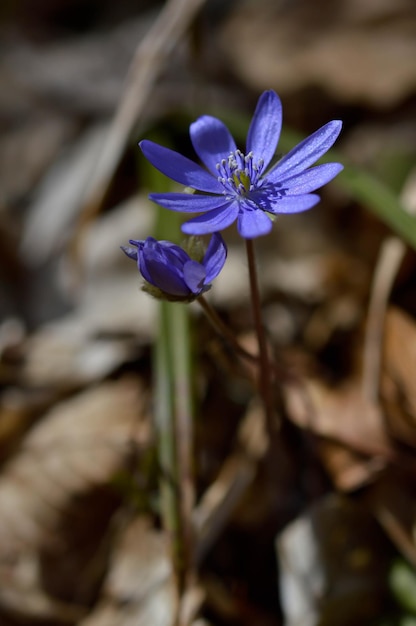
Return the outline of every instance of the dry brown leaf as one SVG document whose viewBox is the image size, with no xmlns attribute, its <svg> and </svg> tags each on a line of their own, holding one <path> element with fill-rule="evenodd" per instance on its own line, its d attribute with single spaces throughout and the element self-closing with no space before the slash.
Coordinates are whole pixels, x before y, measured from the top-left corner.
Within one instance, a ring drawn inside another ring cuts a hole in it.
<svg viewBox="0 0 416 626">
<path fill-rule="evenodd" d="M 317 448 L 323 464 L 337 489 L 343 492 L 349 492 L 359 489 L 373 481 L 385 467 L 385 461 L 378 457 L 369 458 L 366 456 L 358 454 L 345 447 L 345 446 L 333 441 L 321 440 L 318 444 Z"/>
<path fill-rule="evenodd" d="M 292 420 L 300 427 L 310 430 L 316 434 L 341 443 L 360 453 L 378 455 L 389 458 L 392 452 L 388 437 L 385 431 L 382 414 L 379 408 L 365 399 L 362 395 L 358 384 L 351 384 L 340 389 L 331 389 L 316 381 L 309 380 L 303 384 L 302 388 L 295 386 L 287 387 L 285 391 L 289 415 Z"/>
<path fill-rule="evenodd" d="M 144 444 L 149 440 L 149 425 L 143 412 L 143 395 L 137 381 L 127 379 L 105 384 L 80 394 L 55 406 L 31 430 L 12 459 L 4 468 L 0 476 L 0 605 L 10 613 L 33 619 L 43 618 L 72 623 L 84 615 L 83 598 L 90 597 L 105 565 L 105 543 L 102 537 L 108 525 L 108 519 L 90 521 L 89 510 L 81 509 L 91 503 L 96 515 L 110 511 L 109 504 L 97 509 L 97 501 L 90 496 L 85 504 L 80 495 L 93 493 L 106 484 L 125 463 L 130 454 L 132 440 Z M 72 554 L 64 556 L 65 564 L 47 574 L 46 562 L 51 562 L 67 549 L 61 526 L 64 521 L 69 524 L 73 537 Z M 59 590 L 59 579 L 65 579 L 77 564 L 89 565 L 75 578 L 70 579 L 63 595 Z M 94 539 L 90 537 L 88 550 L 84 544 L 76 545 L 88 524 L 95 524 Z M 80 604 L 72 604 L 67 598 L 79 598 Z M 76 506 L 81 510 L 75 515 Z M 96 552 L 90 553 L 91 545 Z M 78 592 L 82 584 L 82 595 Z M 93 566 L 94 572 L 88 569 Z"/>
<path fill-rule="evenodd" d="M 240 3 L 223 28 L 221 34 L 221 48 L 237 73 L 249 84 L 260 91 L 274 86 L 281 93 L 294 91 L 310 86 L 322 86 L 339 98 L 346 102 L 366 101 L 377 107 L 392 105 L 413 91 L 416 85 L 416 67 L 414 60 L 416 53 L 416 21 L 411 0 L 395 4 L 394 10 L 383 0 L 373 3 L 370 11 L 363 10 L 361 5 L 368 4 L 342 0 L 335 5 L 331 0 L 322 0 L 312 3 L 306 1 L 277 5 L 269 0 L 255 3 L 250 2 Z"/>
<path fill-rule="evenodd" d="M 143 393 L 136 381 L 122 380 L 118 382 L 106 383 L 78 395 L 55 406 L 29 433 L 15 457 L 4 469 L 0 477 L 0 561 L 10 549 L 24 544 L 33 546 L 44 540 L 46 535 L 54 528 L 61 511 L 74 495 L 84 492 L 94 486 L 106 483 L 126 459 L 132 439 L 138 437 L 144 442 L 149 439 L 148 423 L 143 412 Z"/>
<path fill-rule="evenodd" d="M 365 499 L 392 542 L 410 563 L 416 568 L 416 496 L 414 488 L 414 475 L 403 473 L 400 469 L 392 468 L 366 492 Z"/>
<path fill-rule="evenodd" d="M 166 539 L 161 532 L 154 529 L 147 518 L 138 518 L 129 524 L 119 538 L 118 545 L 113 555 L 108 577 L 104 585 L 102 597 L 92 614 L 80 622 L 78 626 L 173 626 L 176 609 L 176 603 L 172 572 Z"/>
<path fill-rule="evenodd" d="M 18 388 L 17 384 L 14 380 L 14 386 L 5 389 L 0 396 L 0 459 L 2 463 L 14 451 L 26 432 L 38 418 L 41 415 L 51 406 L 56 397 L 56 393 L 43 391 Z"/>
<path fill-rule="evenodd" d="M 382 381 L 381 394 L 386 410 L 386 417 L 388 425 L 393 435 L 407 444 L 416 446 L 416 387 L 415 383 L 416 361 L 416 324 L 413 318 L 396 308 L 390 308 L 385 318 L 384 343 L 384 360 L 382 366 Z"/>
<path fill-rule="evenodd" d="M 384 429 L 383 417 L 380 409 L 366 400 L 362 395 L 358 385 L 352 385 L 339 389 L 328 389 L 324 385 L 314 381 L 308 381 L 303 388 L 296 386 L 287 387 L 286 396 L 288 415 L 299 427 L 309 430 L 322 438 L 318 448 L 322 460 L 337 487 L 343 490 L 355 489 L 371 481 L 394 455 L 387 435 Z"/>
</svg>

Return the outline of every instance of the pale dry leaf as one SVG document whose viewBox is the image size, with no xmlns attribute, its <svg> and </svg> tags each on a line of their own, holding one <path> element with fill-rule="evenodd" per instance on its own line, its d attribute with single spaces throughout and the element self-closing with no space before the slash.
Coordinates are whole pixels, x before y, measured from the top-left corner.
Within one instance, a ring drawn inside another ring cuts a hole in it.
<svg viewBox="0 0 416 626">
<path fill-rule="evenodd" d="M 36 190 L 35 199 L 28 212 L 28 216 L 24 227 L 21 245 L 21 253 L 27 263 L 33 266 L 37 266 L 46 261 L 52 253 L 61 249 L 68 241 L 68 237 L 72 225 L 79 212 L 80 203 L 101 149 L 108 127 L 104 123 L 92 127 L 72 144 L 47 173 Z"/>
<path fill-rule="evenodd" d="M 59 391 L 87 385 L 100 380 L 110 373 L 133 354 L 133 345 L 129 340 L 96 336 L 91 327 L 94 323 L 94 318 L 87 318 L 83 310 L 78 312 L 57 322 L 45 325 L 27 341 L 25 355 L 25 363 L 22 373 L 22 377 L 26 384 L 36 387 L 55 388 Z M 97 322 L 97 332 L 108 330 Z M 112 292 L 114 297 L 121 290 L 117 289 Z M 119 331 L 127 331 L 126 327 L 120 326 Z M 93 312 L 89 311 L 90 317 Z M 113 329 L 117 330 L 114 324 Z"/>
<path fill-rule="evenodd" d="M 32 192 L 35 186 L 56 157 L 62 148 L 71 138 L 75 131 L 75 122 L 62 116 L 54 115 L 49 111 L 29 118 L 2 134 L 0 145 L 0 206 L 10 206 Z"/>
<path fill-rule="evenodd" d="M 136 264 L 125 257 L 118 248 L 117 241 L 114 247 L 126 266 L 115 271 L 89 277 L 80 289 L 78 307 L 71 313 L 55 321 L 43 325 L 26 341 L 24 354 L 25 358 L 22 377 L 26 384 L 37 387 L 71 389 L 75 386 L 91 384 L 100 380 L 112 372 L 124 362 L 137 354 L 141 346 L 150 342 L 156 332 L 157 302 L 141 290 L 141 280 Z"/>
<path fill-rule="evenodd" d="M 27 549 L 15 555 L 13 559 L 9 561 L 0 558 L 0 604 L 1 608 L 16 617 L 34 621 L 43 620 L 53 623 L 72 624 L 85 615 L 85 607 L 61 601 L 48 595 L 43 588 L 42 574 L 39 553 L 35 550 Z"/>
<path fill-rule="evenodd" d="M 94 486 L 105 484 L 125 462 L 129 453 L 132 440 L 138 437 L 144 443 L 149 437 L 149 425 L 143 410 L 143 391 L 137 382 L 132 380 L 121 380 L 117 382 L 105 383 L 62 402 L 51 409 L 26 437 L 19 451 L 4 469 L 0 477 L 0 561 L 10 549 L 25 545 L 33 546 L 43 542 L 48 533 L 54 528 L 63 509 L 74 495 L 82 493 Z"/>
<path fill-rule="evenodd" d="M 41 97 L 65 103 L 65 107 L 81 113 L 110 114 L 116 106 L 123 88 L 126 68 L 131 60 L 138 42 L 146 32 L 154 15 L 141 15 L 137 18 L 128 20 L 104 31 L 92 33 L 76 38 L 65 38 L 57 43 L 47 44 L 37 44 L 20 41 L 16 44 L 12 44 L 3 52 L 1 67 L 14 77 L 14 89 L 20 87 L 34 95 L 34 99 Z"/>
<path fill-rule="evenodd" d="M 335 624 L 342 626 L 349 624 L 369 623 L 385 600 L 385 579 L 390 561 L 386 541 L 373 518 L 363 507 L 337 495 L 332 495 L 317 503 L 303 515 L 288 525 L 275 541 L 280 568 L 280 593 L 286 626 L 314 626 L 318 623 Z"/>
<path fill-rule="evenodd" d="M 162 532 L 153 528 L 148 518 L 136 518 L 122 532 L 111 560 L 108 577 L 104 584 L 102 598 L 93 612 L 85 619 L 80 622 L 77 626 L 150 626 L 173 626 L 177 607 L 173 577 L 167 542 Z"/>
<path fill-rule="evenodd" d="M 153 230 L 157 212 L 149 200 L 146 193 L 132 196 L 122 203 L 116 206 L 110 211 L 99 216 L 86 227 L 79 248 L 79 257 L 83 270 L 84 281 L 92 281 L 117 269 L 121 269 L 125 273 L 130 273 L 138 276 L 136 263 L 129 261 L 119 248 L 123 245 L 128 245 L 129 239 L 145 239 Z"/>
</svg>

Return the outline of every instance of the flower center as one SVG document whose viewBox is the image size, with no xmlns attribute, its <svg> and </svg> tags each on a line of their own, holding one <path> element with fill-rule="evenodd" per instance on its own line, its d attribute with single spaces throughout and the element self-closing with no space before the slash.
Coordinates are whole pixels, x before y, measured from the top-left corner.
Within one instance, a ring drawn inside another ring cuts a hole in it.
<svg viewBox="0 0 416 626">
<path fill-rule="evenodd" d="M 222 159 L 216 166 L 218 173 L 218 180 L 224 187 L 225 193 L 237 194 L 241 196 L 245 196 L 251 191 L 260 187 L 262 183 L 261 176 L 264 165 L 262 158 L 258 162 L 254 161 L 254 156 L 252 152 L 244 155 L 239 149 L 229 154 L 228 159 Z"/>
</svg>

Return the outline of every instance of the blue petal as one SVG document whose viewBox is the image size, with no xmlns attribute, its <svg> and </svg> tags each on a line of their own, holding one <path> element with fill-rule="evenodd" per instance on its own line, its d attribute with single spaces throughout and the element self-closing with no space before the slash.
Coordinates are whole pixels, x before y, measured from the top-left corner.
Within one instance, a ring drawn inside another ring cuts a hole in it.
<svg viewBox="0 0 416 626">
<path fill-rule="evenodd" d="M 310 209 L 320 201 L 320 197 L 315 194 L 307 194 L 303 195 L 296 195 L 283 197 L 273 202 L 269 209 L 273 214 L 288 214 L 301 212 Z"/>
<path fill-rule="evenodd" d="M 210 174 L 197 164 L 180 154 L 174 151 L 162 146 L 148 140 L 142 140 L 139 145 L 145 157 L 149 160 L 151 164 L 165 175 L 179 183 L 196 189 L 202 191 L 216 193 L 221 193 L 223 189 L 222 185 Z"/>
<path fill-rule="evenodd" d="M 166 245 L 160 247 L 159 253 L 160 255 L 160 259 L 164 262 L 169 265 L 175 266 L 178 270 L 182 271 L 184 264 L 189 261 L 190 257 L 183 249 L 176 245 L 166 241 Z"/>
<path fill-rule="evenodd" d="M 232 224 L 238 216 L 239 206 L 236 202 L 230 202 L 221 207 L 219 207 L 184 223 L 181 228 L 184 233 L 192 235 L 202 235 L 212 233 L 226 228 Z"/>
<path fill-rule="evenodd" d="M 299 194 L 305 194 L 316 190 L 330 181 L 343 169 L 343 165 L 336 163 L 328 163 L 313 167 L 293 177 L 281 180 L 284 187 L 288 189 L 288 194 L 292 195 Z"/>
<path fill-rule="evenodd" d="M 214 117 L 205 115 L 199 118 L 190 125 L 190 136 L 195 151 L 201 160 L 216 178 L 218 175 L 216 166 L 222 159 L 226 158 L 237 149 L 236 143 L 230 132 L 223 122 Z"/>
<path fill-rule="evenodd" d="M 206 279 L 206 273 L 205 268 L 201 264 L 194 260 L 190 260 L 185 264 L 183 269 L 184 273 L 184 279 L 186 284 L 191 292 L 195 294 L 199 294 L 203 290 Z"/>
<path fill-rule="evenodd" d="M 208 196 L 195 194 L 169 193 L 154 193 L 149 195 L 149 198 L 158 204 L 168 209 L 180 212 L 198 212 L 209 211 L 229 204 L 224 195 L 218 196 Z"/>
<path fill-rule="evenodd" d="M 157 251 L 148 249 L 147 251 L 141 250 L 139 254 L 140 271 L 146 280 L 166 293 L 176 296 L 185 296 L 189 295 L 189 290 L 183 278 L 183 273 L 174 266 L 166 263 L 160 256 Z"/>
<path fill-rule="evenodd" d="M 267 234 L 272 230 L 272 222 L 270 218 L 266 213 L 259 209 L 257 210 L 242 210 L 238 217 L 238 231 L 241 236 L 246 239 L 250 239 Z"/>
<path fill-rule="evenodd" d="M 281 159 L 273 169 L 266 176 L 268 182 L 277 182 L 285 178 L 291 177 L 301 172 L 314 163 L 328 151 L 337 139 L 342 127 L 342 122 L 335 120 L 325 125 L 319 129 L 300 143 Z"/>
<path fill-rule="evenodd" d="M 223 239 L 220 233 L 215 232 L 211 238 L 202 262 L 206 271 L 206 283 L 209 284 L 220 272 L 225 262 L 227 255 L 227 248 Z"/>
<path fill-rule="evenodd" d="M 263 93 L 259 99 L 248 131 L 246 147 L 247 153 L 253 152 L 256 161 L 261 157 L 264 161 L 264 167 L 267 167 L 275 153 L 280 135 L 282 123 L 282 107 L 280 99 L 274 91 L 270 90 Z"/>
<path fill-rule="evenodd" d="M 146 262 L 146 257 L 150 250 L 150 256 L 155 255 L 160 259 L 160 255 L 151 248 L 158 242 L 154 238 L 148 237 L 145 241 L 137 242 L 141 244 L 138 247 L 138 267 L 140 272 L 145 279 L 149 282 L 153 284 L 153 280 L 147 269 Z M 147 255 L 144 250 L 145 246 L 147 250 Z M 129 242 L 132 243 L 132 241 Z"/>
<path fill-rule="evenodd" d="M 190 258 L 188 254 L 179 246 L 169 241 L 159 240 L 159 241 L 152 237 L 148 237 L 144 242 L 139 242 L 139 248 L 142 249 L 145 256 L 151 252 L 158 256 L 159 260 L 167 264 L 170 264 L 175 266 L 182 271 L 183 266 Z"/>
<path fill-rule="evenodd" d="M 120 246 L 121 250 L 130 258 L 136 261 L 137 261 L 138 253 L 138 252 L 137 248 L 133 248 L 128 246 Z"/>
</svg>

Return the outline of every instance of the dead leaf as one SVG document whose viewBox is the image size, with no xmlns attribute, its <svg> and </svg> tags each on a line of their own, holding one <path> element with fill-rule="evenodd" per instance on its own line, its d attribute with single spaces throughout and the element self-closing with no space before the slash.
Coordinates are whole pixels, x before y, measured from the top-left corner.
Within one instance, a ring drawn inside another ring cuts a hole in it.
<svg viewBox="0 0 416 626">
<path fill-rule="evenodd" d="M 309 380 L 302 383 L 302 389 L 298 386 L 288 386 L 285 391 L 289 416 L 299 427 L 307 429 L 320 436 L 337 441 L 360 453 L 376 455 L 389 458 L 393 452 L 385 430 L 381 411 L 376 405 L 369 402 L 362 396 L 358 383 L 346 385 L 338 389 L 331 389 L 316 381 Z"/>
<path fill-rule="evenodd" d="M 290 524 L 277 538 L 276 545 L 281 574 L 280 591 L 286 626 L 314 626 L 318 623 L 341 626 L 345 625 L 367 623 L 377 614 L 384 602 L 386 590 L 386 576 L 389 559 L 386 541 L 370 514 L 352 502 L 336 495 L 331 495 L 310 508 L 307 513 Z"/>
<path fill-rule="evenodd" d="M 2 135 L 0 146 L 0 184 L 1 190 L 0 205 L 7 206 L 12 206 L 23 198 L 32 193 L 33 189 L 56 157 L 63 145 L 68 142 L 75 131 L 74 121 L 63 116 L 54 115 L 49 112 L 32 116 Z M 43 150 L 39 150 L 40 144 Z"/>
<path fill-rule="evenodd" d="M 130 523 L 121 534 L 110 565 L 109 574 L 103 589 L 102 598 L 93 612 L 85 619 L 80 622 L 78 626 L 157 626 L 173 626 L 176 612 L 176 601 L 171 566 L 166 539 L 161 532 L 154 529 L 147 518 L 138 518 Z"/>
<path fill-rule="evenodd" d="M 2 56 L 1 69 L 14 77 L 14 88 L 19 87 L 26 93 L 33 93 L 33 100 L 40 97 L 58 102 L 64 102 L 66 107 L 72 108 L 73 112 L 103 114 L 111 113 L 115 107 L 122 92 L 126 69 L 133 56 L 137 43 L 146 31 L 153 16 L 140 16 L 136 19 L 129 19 L 102 32 L 89 33 L 79 38 L 65 38 L 57 43 L 47 44 L 37 44 L 19 41 L 17 45 L 11 45 Z"/>
<path fill-rule="evenodd" d="M 36 388 L 54 389 L 59 393 L 90 384 L 100 380 L 110 373 L 133 354 L 135 349 L 133 343 L 127 339 L 115 337 L 95 336 L 91 328 L 95 321 L 99 329 L 99 321 L 87 317 L 88 312 L 90 316 L 94 311 L 85 312 L 81 309 L 73 315 L 64 318 L 57 322 L 45 325 L 29 339 L 26 345 L 26 357 L 22 373 L 22 377 L 26 384 Z M 123 311 L 128 314 L 130 308 L 126 307 Z M 100 331 L 104 332 L 106 328 L 103 324 Z M 114 317 L 109 316 L 109 320 L 114 323 Z M 132 304 L 131 317 L 133 316 L 134 304 Z M 96 300 L 97 312 L 99 307 Z M 113 299 L 115 294 L 113 290 Z"/>
<path fill-rule="evenodd" d="M 367 401 L 362 395 L 358 384 L 346 386 L 341 389 L 329 389 L 319 382 L 308 380 L 302 387 L 293 385 L 286 388 L 285 392 L 289 417 L 300 427 L 309 431 L 320 437 L 318 448 L 321 459 L 335 484 L 339 489 L 347 491 L 361 487 L 374 479 L 385 466 L 395 455 L 385 431 L 382 412 L 376 405 Z"/>
<path fill-rule="evenodd" d="M 386 465 L 385 461 L 379 457 L 368 458 L 367 456 L 358 454 L 342 445 L 337 442 L 325 440 L 320 440 L 317 445 L 317 449 L 322 462 L 337 489 L 343 492 L 350 492 L 363 487 L 374 481 L 380 474 Z"/>
<path fill-rule="evenodd" d="M 28 217 L 24 226 L 21 244 L 21 253 L 28 264 L 32 266 L 38 266 L 46 261 L 53 252 L 60 251 L 64 245 L 68 243 L 69 230 L 79 212 L 82 197 L 100 152 L 107 128 L 104 124 L 98 124 L 91 128 L 79 138 L 70 145 L 60 159 L 56 161 L 41 181 L 36 192 L 34 201 L 28 212 Z"/>
<path fill-rule="evenodd" d="M 143 411 L 143 391 L 136 381 L 122 380 L 115 383 L 106 383 L 60 403 L 50 410 L 40 422 L 36 424 L 25 439 L 19 451 L 4 469 L 0 477 L 0 560 L 14 546 L 39 544 L 52 531 L 66 502 L 76 494 L 82 493 L 93 486 L 106 483 L 127 458 L 132 440 L 137 437 L 143 442 L 148 441 L 149 432 L 146 417 Z"/>
<path fill-rule="evenodd" d="M 416 388 L 415 383 L 416 361 L 416 322 L 404 312 L 396 308 L 390 308 L 386 314 L 384 333 L 384 359 L 382 365 L 382 378 L 381 395 L 386 411 L 386 418 L 388 426 L 394 436 L 408 445 L 416 446 Z"/>
<path fill-rule="evenodd" d="M 377 107 L 394 105 L 413 91 L 416 85 L 416 67 L 413 61 L 416 55 L 415 18 L 412 1 L 407 1 L 396 4 L 394 10 L 383 0 L 373 2 L 370 11 L 363 11 L 361 3 L 344 0 L 335 5 L 329 0 L 320 0 L 318 4 L 306 1 L 278 5 L 268 0 L 264 0 L 260 3 L 242 2 L 231 14 L 221 31 L 220 43 L 223 53 L 240 77 L 258 91 L 274 87 L 281 93 L 289 93 L 312 86 L 321 86 L 344 102 L 367 102 Z"/>
<path fill-rule="evenodd" d="M 382 478 L 373 485 L 365 494 L 365 501 L 371 509 L 388 536 L 396 547 L 411 564 L 416 568 L 416 500 L 414 488 L 414 471 L 410 474 L 404 472 L 398 468 L 391 468 L 389 472 L 384 474 Z"/>
</svg>

